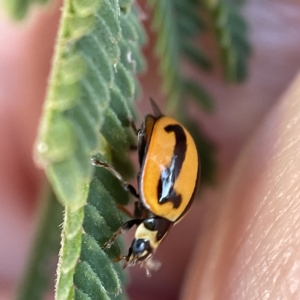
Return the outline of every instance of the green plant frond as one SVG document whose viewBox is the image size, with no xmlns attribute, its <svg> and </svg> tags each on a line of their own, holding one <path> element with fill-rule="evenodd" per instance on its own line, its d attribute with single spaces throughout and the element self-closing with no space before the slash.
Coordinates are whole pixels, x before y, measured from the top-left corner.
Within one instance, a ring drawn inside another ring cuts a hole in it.
<svg viewBox="0 0 300 300">
<path fill-rule="evenodd" d="M 162 88 L 168 100 L 168 109 L 171 113 L 175 111 L 180 99 L 181 93 L 181 84 L 180 61 L 180 48 L 178 34 L 176 26 L 176 20 L 174 17 L 174 9 L 172 1 L 149 0 L 148 2 L 152 8 L 153 13 L 152 20 L 152 27 L 157 32 L 156 53 L 160 60 L 160 71 L 163 79 Z"/>
<path fill-rule="evenodd" d="M 241 82 L 245 80 L 247 76 L 247 61 L 251 52 L 251 47 L 247 39 L 248 28 L 246 23 L 240 14 L 238 6 L 227 0 L 220 0 L 216 1 L 206 1 L 206 7 L 211 17 L 217 41 L 219 46 L 221 61 L 223 66 L 225 79 L 229 82 Z"/>
<path fill-rule="evenodd" d="M 184 43 L 182 47 L 183 53 L 193 64 L 195 66 L 205 71 L 208 71 L 212 69 L 212 64 L 210 61 L 202 51 L 194 46 L 194 45 L 187 42 L 188 43 Z"/>
<path fill-rule="evenodd" d="M 178 29 L 182 38 L 187 39 L 194 37 L 198 35 L 205 30 L 206 26 L 202 19 L 200 18 L 199 14 L 199 10 L 200 6 L 197 2 L 189 0 L 188 1 L 176 0 L 174 3 L 175 13 L 179 16 L 178 21 Z"/>
<path fill-rule="evenodd" d="M 45 108 L 37 142 L 36 160 L 45 167 L 46 173 L 60 202 L 65 205 L 65 214 L 56 287 L 56 299 L 110 299 L 119 294 L 123 284 L 119 279 L 124 277 L 110 260 L 120 257 L 121 251 L 117 242 L 109 249 L 102 251 L 101 246 L 123 222 L 114 200 L 122 204 L 128 203 L 129 197 L 116 178 L 101 168 L 92 168 L 90 157 L 100 152 L 105 161 L 114 164 L 117 169 L 125 168 L 121 174 L 132 174 L 132 166 L 128 156 L 129 147 L 132 142 L 132 133 L 124 127 L 129 125 L 128 120 L 136 114 L 133 105 L 137 92 L 137 73 L 145 70 L 146 64 L 140 48 L 146 40 L 137 12 L 131 5 L 130 1 L 104 0 L 66 0 L 64 6 Z"/>
<path fill-rule="evenodd" d="M 73 299 L 74 292 L 73 285 L 73 276 L 74 270 L 78 260 L 80 254 L 82 241 L 82 226 L 84 215 L 84 210 L 85 209 L 81 208 L 74 212 L 67 206 L 65 209 L 65 214 L 62 235 L 61 249 L 60 249 L 58 269 L 57 275 L 56 290 L 56 299 Z"/>
<path fill-rule="evenodd" d="M 94 178 L 91 183 L 87 203 L 84 209 L 85 214 L 83 224 L 83 228 L 85 233 L 82 237 L 82 245 L 80 257 L 80 262 L 76 267 L 74 281 L 76 288 L 93 299 L 110 299 L 119 294 L 122 289 L 122 285 L 126 282 L 126 277 L 117 264 L 113 264 L 111 260 L 117 259 L 122 254 L 117 240 L 109 249 L 102 250 L 101 247 L 123 223 L 120 213 L 115 204 L 115 200 L 119 200 L 120 203 L 125 204 L 129 201 L 128 193 L 126 193 L 118 180 L 108 171 L 102 168 L 97 168 Z M 90 280 L 87 284 L 86 280 Z"/>
<path fill-rule="evenodd" d="M 140 46 L 144 45 L 148 42 L 148 38 L 146 33 L 144 27 L 140 26 L 139 14 L 137 9 L 134 7 L 132 7 L 131 12 L 127 17 L 128 22 L 129 22 L 136 32 L 138 38 L 137 39 L 138 43 Z"/>
<path fill-rule="evenodd" d="M 200 105 L 204 111 L 209 112 L 213 111 L 214 107 L 213 102 L 209 94 L 203 89 L 194 81 L 190 79 L 189 79 L 185 81 L 184 89 L 185 93 L 185 94 L 189 96 L 193 99 L 194 99 L 196 103 Z"/>
<path fill-rule="evenodd" d="M 200 6 L 197 2 L 190 0 L 185 1 L 181 0 L 171 1 L 165 1 L 152 0 L 148 1 L 151 6 L 153 11 L 152 26 L 157 33 L 156 52 L 160 60 L 160 68 L 163 80 L 162 87 L 167 99 L 167 111 L 170 113 L 177 113 L 179 101 L 183 96 L 185 75 L 181 70 L 181 63 L 180 59 L 184 57 L 191 61 L 194 67 L 203 70 L 211 70 L 211 64 L 209 60 L 199 47 L 193 44 L 195 37 L 198 37 L 206 28 L 204 23 L 200 17 L 199 10 Z"/>
</svg>

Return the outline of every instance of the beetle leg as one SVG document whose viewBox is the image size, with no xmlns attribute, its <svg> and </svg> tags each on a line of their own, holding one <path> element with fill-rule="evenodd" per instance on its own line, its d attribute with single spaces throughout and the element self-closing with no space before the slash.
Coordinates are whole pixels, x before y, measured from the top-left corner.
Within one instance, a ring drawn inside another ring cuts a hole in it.
<svg viewBox="0 0 300 300">
<path fill-rule="evenodd" d="M 135 197 L 139 199 L 139 196 L 134 187 L 130 184 L 125 181 L 124 180 L 120 174 L 110 165 L 95 158 L 91 158 L 92 164 L 97 167 L 103 167 L 111 172 L 122 184 L 124 188 L 127 192 L 129 192 Z"/>
<path fill-rule="evenodd" d="M 126 256 L 122 256 L 122 255 L 118 257 L 114 259 L 113 258 L 113 262 L 117 263 L 118 262 L 122 260 L 124 260 L 128 257 Z"/>
<path fill-rule="evenodd" d="M 135 225 L 139 225 L 144 220 L 134 219 L 132 220 L 130 220 L 124 223 L 112 236 L 102 247 L 102 251 L 103 250 L 107 248 L 110 248 L 113 243 L 118 236 L 125 232 L 129 230 Z"/>
<path fill-rule="evenodd" d="M 118 209 L 125 213 L 129 218 L 133 219 L 134 217 L 134 216 L 124 205 L 118 204 L 117 205 Z"/>
<path fill-rule="evenodd" d="M 122 182 L 124 182 L 124 181 L 122 177 L 112 166 L 107 163 L 101 161 L 96 158 L 92 157 L 94 158 L 91 158 L 92 165 L 93 165 L 97 167 L 103 167 L 108 170 L 116 177 Z"/>
<path fill-rule="evenodd" d="M 142 207 L 141 206 L 139 201 L 135 201 L 137 202 L 134 202 L 134 213 L 132 214 L 124 205 L 118 204 L 117 203 L 117 208 L 123 212 L 131 219 L 145 219 L 149 217 L 148 210 Z"/>
<path fill-rule="evenodd" d="M 139 219 L 145 219 L 149 218 L 149 210 L 145 209 L 142 205 L 140 201 L 136 201 L 134 204 L 134 218 Z"/>
<path fill-rule="evenodd" d="M 139 199 L 139 195 L 136 190 L 131 184 L 126 183 L 124 184 L 123 185 L 125 190 L 130 193 L 135 197 Z"/>
</svg>

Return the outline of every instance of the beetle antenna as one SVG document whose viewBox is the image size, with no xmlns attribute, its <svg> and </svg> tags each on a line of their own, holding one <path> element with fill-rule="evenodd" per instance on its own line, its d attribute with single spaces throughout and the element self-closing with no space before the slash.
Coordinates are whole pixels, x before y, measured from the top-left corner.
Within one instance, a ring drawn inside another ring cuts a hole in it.
<svg viewBox="0 0 300 300">
<path fill-rule="evenodd" d="M 155 117 L 161 117 L 163 115 L 159 108 L 152 98 L 150 96 L 150 101 L 154 114 Z"/>
</svg>

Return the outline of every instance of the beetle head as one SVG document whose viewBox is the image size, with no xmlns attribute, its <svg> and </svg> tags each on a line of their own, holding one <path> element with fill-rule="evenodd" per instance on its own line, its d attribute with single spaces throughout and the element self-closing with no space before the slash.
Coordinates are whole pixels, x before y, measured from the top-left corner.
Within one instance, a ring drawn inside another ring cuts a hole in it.
<svg viewBox="0 0 300 300">
<path fill-rule="evenodd" d="M 127 256 L 125 258 L 125 262 L 123 266 L 123 268 L 127 267 L 128 266 L 133 266 L 139 263 L 141 267 L 145 269 L 147 276 L 151 276 L 150 270 L 158 270 L 160 266 L 160 262 L 152 260 L 152 257 L 154 250 L 151 246 L 149 240 L 145 239 L 134 239 L 130 248 L 129 247 L 129 252 Z"/>
<path fill-rule="evenodd" d="M 150 244 L 150 241 L 146 239 L 134 239 L 130 248 L 129 249 L 128 258 L 128 262 L 133 265 L 137 263 L 137 262 L 141 262 L 151 257 L 153 253 L 153 250 Z"/>
</svg>

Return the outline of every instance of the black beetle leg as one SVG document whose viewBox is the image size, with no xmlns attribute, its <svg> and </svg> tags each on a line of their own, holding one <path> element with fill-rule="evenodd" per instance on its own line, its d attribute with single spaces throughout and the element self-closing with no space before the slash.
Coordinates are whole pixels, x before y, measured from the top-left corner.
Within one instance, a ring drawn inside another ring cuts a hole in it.
<svg viewBox="0 0 300 300">
<path fill-rule="evenodd" d="M 135 197 L 139 199 L 139 195 L 136 190 L 131 184 L 126 183 L 124 184 L 123 185 L 125 190 L 130 193 Z"/>
<path fill-rule="evenodd" d="M 135 219 L 131 220 L 130 220 L 124 223 L 112 236 L 102 247 L 102 251 L 103 250 L 107 248 L 110 248 L 113 243 L 118 236 L 125 232 L 129 230 L 135 225 L 139 225 L 143 220 Z"/>
<path fill-rule="evenodd" d="M 91 158 L 92 164 L 97 167 L 103 167 L 108 170 L 121 182 L 123 186 L 126 191 L 131 193 L 134 197 L 139 198 L 139 196 L 134 187 L 130 184 L 125 181 L 124 180 L 120 174 L 110 165 L 95 158 Z"/>
</svg>

